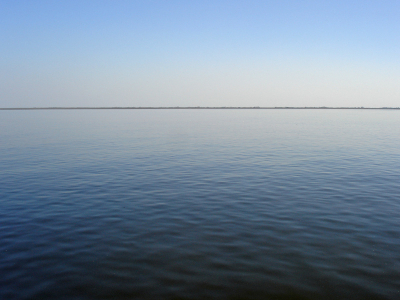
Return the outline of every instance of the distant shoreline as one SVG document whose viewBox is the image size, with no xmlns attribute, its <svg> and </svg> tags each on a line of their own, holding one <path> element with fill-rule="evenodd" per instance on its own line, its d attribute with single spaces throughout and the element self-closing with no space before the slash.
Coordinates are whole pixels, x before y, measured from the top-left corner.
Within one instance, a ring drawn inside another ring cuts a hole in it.
<svg viewBox="0 0 400 300">
<path fill-rule="evenodd" d="M 15 108 L 0 108 L 0 110 L 97 110 L 101 109 L 104 110 L 118 109 L 116 110 L 128 109 L 132 110 L 147 109 L 206 109 L 298 109 L 296 110 L 303 109 L 342 109 L 363 110 L 361 109 L 386 110 L 400 110 L 400 107 L 182 107 L 176 106 L 178 107 L 37 107 Z"/>
</svg>

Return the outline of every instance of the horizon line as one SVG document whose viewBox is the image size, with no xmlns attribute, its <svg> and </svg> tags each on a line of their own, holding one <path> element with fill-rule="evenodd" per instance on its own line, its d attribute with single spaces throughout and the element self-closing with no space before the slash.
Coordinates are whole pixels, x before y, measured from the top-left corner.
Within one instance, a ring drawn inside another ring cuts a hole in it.
<svg viewBox="0 0 400 300">
<path fill-rule="evenodd" d="M 154 106 L 144 107 L 140 106 L 138 107 L 20 107 L 0 108 L 0 110 L 62 110 L 97 109 L 383 109 L 391 109 L 400 110 L 400 107 L 329 107 L 325 106 L 317 107 L 306 106 L 302 107 L 292 107 L 288 106 L 284 107 L 275 107 L 245 106 L 218 106 L 214 107 L 206 106 L 162 106 L 158 107 Z"/>
</svg>

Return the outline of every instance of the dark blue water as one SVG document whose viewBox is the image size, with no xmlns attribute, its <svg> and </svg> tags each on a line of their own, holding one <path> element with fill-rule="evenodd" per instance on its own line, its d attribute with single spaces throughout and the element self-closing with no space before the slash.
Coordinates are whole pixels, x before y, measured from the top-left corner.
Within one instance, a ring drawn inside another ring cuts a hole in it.
<svg viewBox="0 0 400 300">
<path fill-rule="evenodd" d="M 0 299 L 400 299 L 400 111 L 330 110 L 150 110 L 88 111 L 0 111 Z"/>
</svg>

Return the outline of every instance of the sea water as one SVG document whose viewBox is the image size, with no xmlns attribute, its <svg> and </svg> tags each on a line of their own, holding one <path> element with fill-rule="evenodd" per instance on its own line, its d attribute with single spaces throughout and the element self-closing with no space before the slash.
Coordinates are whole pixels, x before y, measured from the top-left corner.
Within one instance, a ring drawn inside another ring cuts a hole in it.
<svg viewBox="0 0 400 300">
<path fill-rule="evenodd" d="M 0 111 L 0 299 L 349 299 L 400 299 L 400 110 L 188 110 L 68 110 Z"/>
</svg>

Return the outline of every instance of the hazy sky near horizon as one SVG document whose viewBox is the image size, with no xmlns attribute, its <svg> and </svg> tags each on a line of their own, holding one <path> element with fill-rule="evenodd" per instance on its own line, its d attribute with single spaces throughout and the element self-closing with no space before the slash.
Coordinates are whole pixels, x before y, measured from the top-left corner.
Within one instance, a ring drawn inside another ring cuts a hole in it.
<svg viewBox="0 0 400 300">
<path fill-rule="evenodd" d="M 13 1 L 0 0 L 0 107 L 67 106 L 363 106 L 367 107 L 400 106 L 400 0 L 328 0 L 324 1 L 288 0 L 271 1 L 245 0 L 147 0 L 127 1 L 121 0 Z"/>
</svg>

